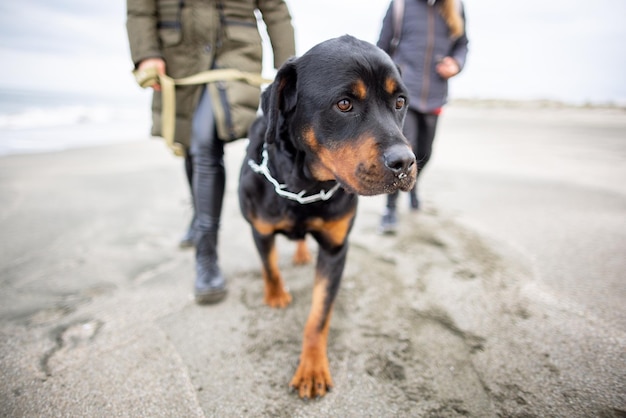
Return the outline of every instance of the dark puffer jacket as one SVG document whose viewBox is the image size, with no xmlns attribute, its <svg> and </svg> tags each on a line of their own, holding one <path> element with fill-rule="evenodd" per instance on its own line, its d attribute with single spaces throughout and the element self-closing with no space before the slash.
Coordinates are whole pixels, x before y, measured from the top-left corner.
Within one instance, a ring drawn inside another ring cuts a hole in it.
<svg viewBox="0 0 626 418">
<path fill-rule="evenodd" d="M 455 11 L 465 20 L 462 4 L 457 0 L 439 0 L 432 3 L 426 0 L 404 0 L 404 15 L 400 40 L 398 45 L 391 57 L 399 65 L 404 80 L 409 90 L 409 107 L 424 113 L 431 112 L 443 106 L 447 102 L 448 88 L 448 81 L 440 77 L 435 70 L 437 63 L 446 56 L 454 57 L 461 70 L 464 66 L 468 48 L 468 39 L 464 30 L 461 36 L 453 38 L 449 27 L 442 13 L 442 7 L 445 2 L 455 1 Z M 393 21 L 393 1 L 384 18 L 379 40 L 377 45 L 387 52 L 391 52 L 391 43 L 394 34 Z"/>
<path fill-rule="evenodd" d="M 166 63 L 166 73 L 173 78 L 181 78 L 214 68 L 231 68 L 260 74 L 262 69 L 262 45 L 255 14 L 256 8 L 260 11 L 267 27 L 274 54 L 274 65 L 278 67 L 295 53 L 294 33 L 288 8 L 283 0 L 127 0 L 127 29 L 132 59 L 135 66 L 147 58 L 162 57 Z M 249 126 L 255 118 L 259 103 L 260 89 L 242 82 L 213 82 L 209 88 L 216 117 L 218 135 L 222 140 L 229 141 L 246 136 Z M 191 135 L 191 121 L 200 96 L 202 86 L 183 86 L 176 89 L 176 116 L 175 141 L 188 148 Z M 161 94 L 155 91 L 152 104 L 153 118 L 152 135 L 161 136 Z"/>
</svg>

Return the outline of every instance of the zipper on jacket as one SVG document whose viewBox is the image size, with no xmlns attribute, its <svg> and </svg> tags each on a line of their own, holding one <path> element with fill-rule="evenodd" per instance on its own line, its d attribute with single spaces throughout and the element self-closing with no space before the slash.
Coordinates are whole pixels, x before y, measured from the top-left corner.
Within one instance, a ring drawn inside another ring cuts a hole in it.
<svg viewBox="0 0 626 418">
<path fill-rule="evenodd" d="M 216 4 L 216 8 L 218 12 L 220 24 L 220 28 L 217 31 L 217 35 L 216 46 L 218 49 L 221 48 L 222 44 L 222 31 L 224 30 L 225 26 L 225 21 L 226 19 L 224 13 L 224 6 L 222 1 L 218 0 Z"/>
<path fill-rule="evenodd" d="M 185 0 L 179 0 L 177 6 L 168 6 L 171 8 L 176 7 L 176 15 L 175 20 L 171 20 L 167 21 L 158 19 L 160 20 L 157 23 L 157 29 L 181 29 L 182 25 L 181 26 L 182 18 L 182 10 L 185 6 Z"/>
<path fill-rule="evenodd" d="M 424 64 L 424 69 L 422 81 L 422 92 L 420 102 L 422 109 L 426 109 L 427 105 L 430 84 L 432 59 L 435 37 L 435 14 L 435 6 L 429 4 L 428 8 L 427 31 L 427 43 Z"/>
</svg>

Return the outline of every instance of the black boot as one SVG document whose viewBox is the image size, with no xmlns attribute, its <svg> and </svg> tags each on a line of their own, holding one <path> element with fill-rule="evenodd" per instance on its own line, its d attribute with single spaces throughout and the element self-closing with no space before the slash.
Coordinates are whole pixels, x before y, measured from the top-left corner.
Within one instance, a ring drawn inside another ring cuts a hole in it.
<svg viewBox="0 0 626 418">
<path fill-rule="evenodd" d="M 420 208 L 420 202 L 417 193 L 417 185 L 416 185 L 410 190 L 409 194 L 410 198 L 410 209 L 413 211 L 418 211 Z"/>
<path fill-rule="evenodd" d="M 207 303 L 216 303 L 223 299 L 227 293 L 226 282 L 219 268 L 217 251 L 218 243 L 218 233 L 225 187 L 224 144 L 217 136 L 213 122 L 210 99 L 204 89 L 194 115 L 190 153 L 192 166 L 191 183 L 195 209 L 196 277 L 194 287 L 195 301 L 200 304 Z"/>
<path fill-rule="evenodd" d="M 387 204 L 380 223 L 379 232 L 383 234 L 395 234 L 397 229 L 397 222 L 396 203 L 399 193 L 398 191 L 387 195 Z"/>
<path fill-rule="evenodd" d="M 218 223 L 214 222 L 208 227 L 199 219 L 199 229 L 196 234 L 196 277 L 194 289 L 195 299 L 198 304 L 208 304 L 218 302 L 224 298 L 227 292 L 226 282 L 218 265 L 217 245 L 218 229 Z"/>
<path fill-rule="evenodd" d="M 179 248 L 192 248 L 195 244 L 196 222 L 195 205 L 195 201 L 193 187 L 193 162 L 192 157 L 188 152 L 185 157 L 185 172 L 188 182 L 190 189 L 190 193 L 192 201 L 192 205 L 193 213 L 192 219 L 186 232 L 181 239 L 179 243 Z"/>
<path fill-rule="evenodd" d="M 187 231 L 181 239 L 179 243 L 179 247 L 184 249 L 185 248 L 189 248 L 195 246 L 196 226 L 196 218 L 195 212 L 190 223 Z"/>
</svg>

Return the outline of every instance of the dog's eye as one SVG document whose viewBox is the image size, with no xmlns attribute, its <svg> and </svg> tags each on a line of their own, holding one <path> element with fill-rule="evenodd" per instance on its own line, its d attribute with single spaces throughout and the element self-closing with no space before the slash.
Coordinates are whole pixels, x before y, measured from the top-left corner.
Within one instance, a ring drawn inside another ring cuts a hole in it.
<svg viewBox="0 0 626 418">
<path fill-rule="evenodd" d="M 404 107 L 406 103 L 406 99 L 403 97 L 398 97 L 396 100 L 395 106 L 397 110 L 400 110 Z"/>
<path fill-rule="evenodd" d="M 337 103 L 336 105 L 339 110 L 343 112 L 347 112 L 351 110 L 352 110 L 353 107 L 351 102 L 347 99 L 343 99 L 338 102 Z"/>
</svg>

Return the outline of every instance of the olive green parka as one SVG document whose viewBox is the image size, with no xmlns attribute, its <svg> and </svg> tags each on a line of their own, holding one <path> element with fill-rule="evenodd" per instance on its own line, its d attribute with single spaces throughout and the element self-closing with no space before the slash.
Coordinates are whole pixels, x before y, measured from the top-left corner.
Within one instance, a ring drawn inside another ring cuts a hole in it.
<svg viewBox="0 0 626 418">
<path fill-rule="evenodd" d="M 277 69 L 284 61 L 295 54 L 294 32 L 289 11 L 283 0 L 127 0 L 127 29 L 132 60 L 136 68 L 142 60 L 149 58 L 163 58 L 166 64 L 166 74 L 176 79 L 212 69 L 233 69 L 260 74 L 262 70 L 262 45 L 254 10 L 259 10 L 266 25 L 274 54 L 274 65 Z M 219 138 L 226 142 L 247 136 L 248 128 L 256 116 L 260 98 L 260 88 L 240 81 L 221 81 L 209 85 Z M 190 144 L 192 118 L 202 90 L 202 85 L 176 87 L 176 114 L 175 141 L 188 148 Z M 151 135 L 161 136 L 161 93 L 154 91 L 152 106 L 153 123 Z"/>
</svg>

